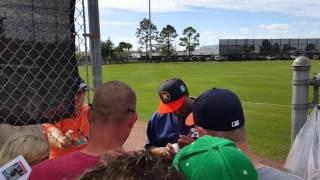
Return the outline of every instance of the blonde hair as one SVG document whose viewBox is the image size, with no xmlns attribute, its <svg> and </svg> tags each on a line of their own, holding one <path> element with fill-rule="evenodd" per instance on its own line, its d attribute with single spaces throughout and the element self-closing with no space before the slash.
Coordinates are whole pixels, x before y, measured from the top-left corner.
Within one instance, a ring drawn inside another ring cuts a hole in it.
<svg viewBox="0 0 320 180">
<path fill-rule="evenodd" d="M 47 142 L 45 138 L 38 135 L 27 133 L 15 133 L 15 134 L 8 138 L 5 142 L 0 152 L 0 166 L 2 166 L 15 158 L 20 155 L 22 155 L 30 165 L 33 165 L 47 158 L 49 153 L 49 147 Z"/>
</svg>

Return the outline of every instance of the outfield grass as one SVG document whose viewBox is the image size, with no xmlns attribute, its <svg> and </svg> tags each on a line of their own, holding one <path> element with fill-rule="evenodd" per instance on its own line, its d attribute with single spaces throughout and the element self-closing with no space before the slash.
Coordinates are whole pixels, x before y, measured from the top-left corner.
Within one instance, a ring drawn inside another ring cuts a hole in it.
<svg viewBox="0 0 320 180">
<path fill-rule="evenodd" d="M 162 80 L 172 77 L 178 77 L 183 79 L 186 83 L 192 96 L 197 96 L 202 92 L 210 88 L 215 87 L 227 88 L 237 93 L 241 99 L 244 107 L 247 124 L 247 131 L 249 142 L 255 152 L 262 156 L 276 160 L 285 160 L 290 146 L 291 91 L 292 69 L 291 67 L 292 61 L 254 61 L 252 62 L 244 61 L 242 62 L 215 62 L 193 63 L 174 63 L 152 64 L 111 65 L 103 66 L 103 81 L 116 80 L 121 80 L 132 86 L 136 92 L 138 97 L 138 110 L 141 120 L 147 120 L 157 108 L 159 102 L 159 98 L 157 92 L 158 87 Z M 312 61 L 312 72 L 320 72 L 320 62 Z M 85 78 L 85 67 L 80 67 L 81 76 Z"/>
</svg>

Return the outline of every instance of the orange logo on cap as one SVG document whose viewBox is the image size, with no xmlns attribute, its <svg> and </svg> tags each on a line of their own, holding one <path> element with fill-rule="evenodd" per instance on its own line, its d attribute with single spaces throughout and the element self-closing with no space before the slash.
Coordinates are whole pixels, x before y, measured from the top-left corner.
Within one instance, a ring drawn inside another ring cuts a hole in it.
<svg viewBox="0 0 320 180">
<path fill-rule="evenodd" d="M 164 91 L 160 93 L 161 99 L 165 102 L 166 102 L 170 101 L 171 95 L 166 91 Z"/>
</svg>

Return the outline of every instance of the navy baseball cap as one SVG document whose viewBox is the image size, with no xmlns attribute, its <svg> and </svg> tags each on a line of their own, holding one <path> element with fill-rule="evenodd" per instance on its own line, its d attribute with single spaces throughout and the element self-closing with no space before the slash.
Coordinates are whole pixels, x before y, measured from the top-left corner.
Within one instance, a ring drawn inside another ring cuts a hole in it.
<svg viewBox="0 0 320 180">
<path fill-rule="evenodd" d="M 188 96 L 189 93 L 186 85 L 181 79 L 177 78 L 166 79 L 160 86 L 159 91 L 160 100 L 161 99 L 158 111 L 161 114 L 171 113 L 176 111 L 183 105 L 185 97 Z"/>
<path fill-rule="evenodd" d="M 201 95 L 194 101 L 192 111 L 193 109 L 193 120 L 195 124 L 204 128 L 204 129 L 218 131 L 228 131 L 240 128 L 245 124 L 244 118 L 244 114 L 242 106 L 239 98 L 236 94 L 229 90 L 216 88 L 214 88 L 205 92 Z"/>
</svg>

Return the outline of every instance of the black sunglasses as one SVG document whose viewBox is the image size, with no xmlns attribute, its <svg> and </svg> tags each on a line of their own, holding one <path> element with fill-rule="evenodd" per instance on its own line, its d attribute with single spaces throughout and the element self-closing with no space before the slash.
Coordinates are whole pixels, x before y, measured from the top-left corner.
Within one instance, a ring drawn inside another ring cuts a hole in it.
<svg viewBox="0 0 320 180">
<path fill-rule="evenodd" d="M 135 113 L 136 111 L 136 110 L 132 108 L 128 108 L 127 111 L 130 112 Z"/>
</svg>

